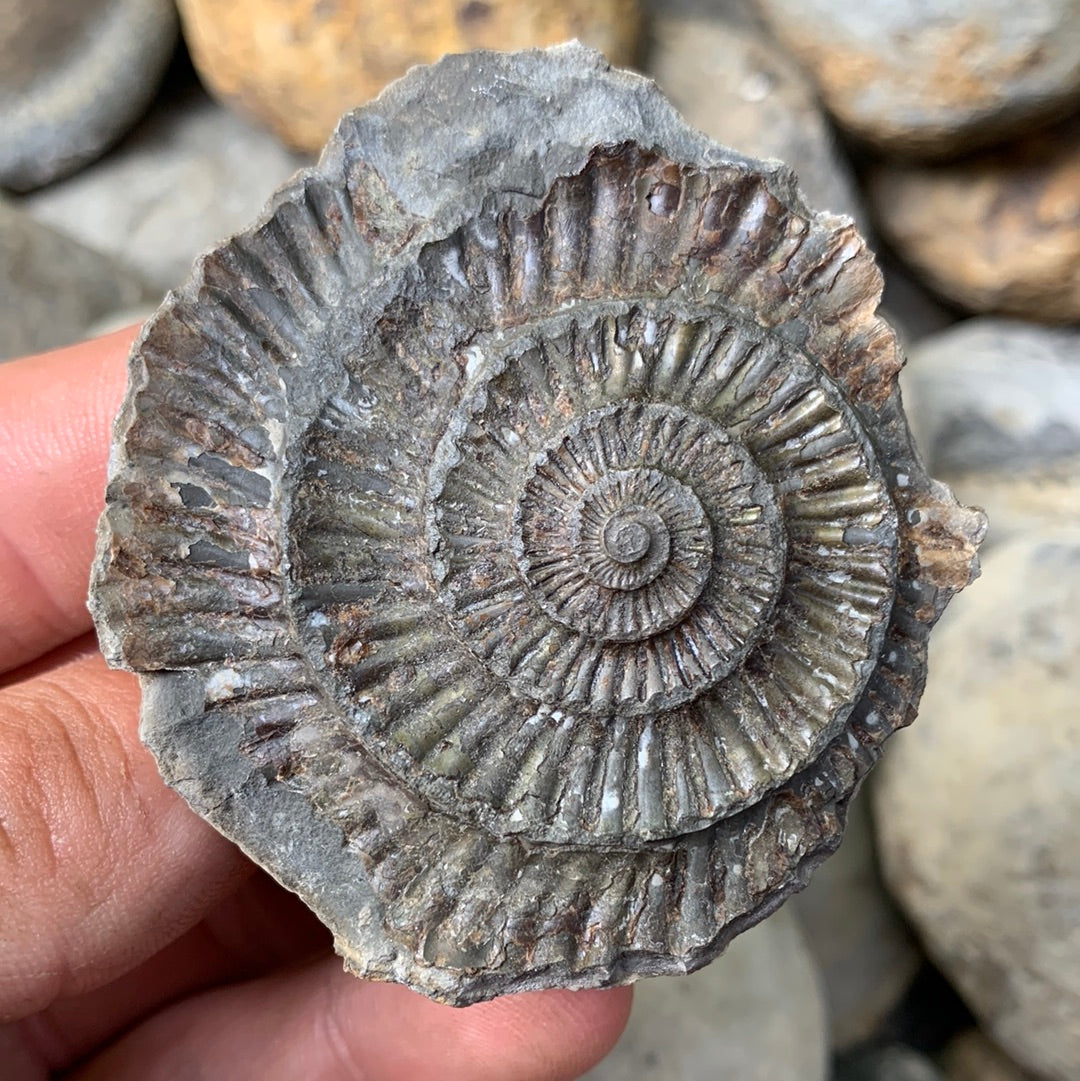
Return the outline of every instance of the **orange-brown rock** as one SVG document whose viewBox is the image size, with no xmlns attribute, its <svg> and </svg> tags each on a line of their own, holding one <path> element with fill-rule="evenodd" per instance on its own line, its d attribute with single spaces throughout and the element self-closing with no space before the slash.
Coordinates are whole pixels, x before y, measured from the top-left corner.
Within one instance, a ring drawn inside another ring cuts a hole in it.
<svg viewBox="0 0 1080 1081">
<path fill-rule="evenodd" d="M 633 59 L 638 38 L 639 18 L 637 0 L 407 0 L 183 0 L 179 0 L 185 35 L 200 75 L 217 95 L 269 127 L 288 145 L 308 152 L 320 149 L 342 113 L 365 102 L 412 66 L 433 61 L 443 55 L 480 48 L 514 49 L 547 45 L 574 38 L 601 50 L 613 63 L 626 64 Z"/>
<path fill-rule="evenodd" d="M 1080 118 L 1016 144 L 941 167 L 881 167 L 872 175 L 869 187 L 873 209 L 883 234 L 923 279 L 941 295 L 971 312 L 1010 314 L 1045 322 L 1080 321 L 1080 122 Z"/>
</svg>

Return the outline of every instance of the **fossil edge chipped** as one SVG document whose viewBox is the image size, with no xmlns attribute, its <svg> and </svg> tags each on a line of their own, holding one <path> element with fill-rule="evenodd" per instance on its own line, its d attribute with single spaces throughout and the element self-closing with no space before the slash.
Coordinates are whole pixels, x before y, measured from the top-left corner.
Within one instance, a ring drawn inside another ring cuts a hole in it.
<svg viewBox="0 0 1080 1081">
<path fill-rule="evenodd" d="M 895 381 L 902 359 L 892 330 L 875 315 L 881 276 L 849 219 L 805 209 L 790 169 L 744 158 L 689 129 L 648 80 L 611 69 L 597 53 L 571 45 L 516 54 L 469 53 L 413 72 L 343 120 L 320 160 L 275 195 L 260 222 L 204 256 L 135 342 L 113 456 L 90 602 L 107 660 L 138 672 L 144 688 L 142 731 L 166 778 L 192 806 L 317 911 L 357 975 L 398 981 L 456 1005 L 543 986 L 593 987 L 697 969 L 780 904 L 839 843 L 848 802 L 894 729 L 911 721 L 924 679 L 926 636 L 952 594 L 974 577 L 985 521 L 927 476 L 911 443 Z M 587 634 L 563 623 L 576 609 L 542 563 L 548 549 L 569 581 L 604 581 Z M 783 580 L 746 553 L 773 543 L 787 553 Z M 612 541 L 593 519 L 613 498 L 626 533 Z M 712 461 L 693 453 L 702 416 L 710 417 Z M 701 551 L 722 552 L 742 585 L 724 581 Z M 574 480 L 555 485 L 552 468 L 586 457 Z"/>
</svg>

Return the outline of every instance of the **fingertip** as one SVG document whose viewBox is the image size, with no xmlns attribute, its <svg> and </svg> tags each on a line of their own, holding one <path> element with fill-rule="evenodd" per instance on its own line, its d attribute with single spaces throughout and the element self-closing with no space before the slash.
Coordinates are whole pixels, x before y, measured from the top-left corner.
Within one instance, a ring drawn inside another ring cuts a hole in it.
<svg viewBox="0 0 1080 1081">
<path fill-rule="evenodd" d="M 4 513 L 0 518 L 0 609 L 5 614 L 0 627 L 0 671 L 14 669 L 85 631 L 90 625 L 85 605 L 86 587 L 95 541 L 95 525 L 102 506 L 112 425 L 123 395 L 127 375 L 124 360 L 137 328 L 130 327 L 90 342 L 0 365 L 0 488 L 4 493 Z"/>
<path fill-rule="evenodd" d="M 631 988 L 575 991 L 554 990 L 508 995 L 462 1009 L 433 1002 L 405 988 L 391 985 L 361 984 L 356 987 L 340 985 L 341 999 L 335 1006 L 337 1026 L 362 1072 L 381 1081 L 410 1081 L 429 1076 L 431 1062 L 439 1062 L 439 1077 L 445 1081 L 566 1081 L 578 1077 L 608 1053 L 626 1026 L 632 999 Z"/>
<path fill-rule="evenodd" d="M 100 413 L 102 420 L 111 421 L 126 383 L 125 360 L 140 327 L 132 325 L 73 345 L 8 361 L 0 370 L 0 375 L 5 391 L 4 402 L 22 397 L 41 403 L 43 412 L 56 411 L 56 397 L 59 391 L 61 411 Z M 21 421 L 28 419 L 22 412 L 12 412 L 12 420 Z"/>
<path fill-rule="evenodd" d="M 344 972 L 338 958 L 328 958 L 299 969 L 198 996 L 172 1008 L 134 1030 L 76 1075 L 82 1081 L 167 1081 L 185 1072 L 204 1077 L 258 1076 L 265 1081 L 303 1077 L 308 1081 L 361 1077 L 371 1081 L 569 1081 L 580 1076 L 610 1051 L 626 1023 L 632 995 L 627 987 L 608 991 L 547 991 L 507 996 L 461 1010 L 435 1003 L 401 986 L 363 981 Z"/>
<path fill-rule="evenodd" d="M 34 671 L 0 689 L 0 842 L 0 909 L 0 972 L 19 976 L 0 981 L 0 1017 L 43 1009 L 58 998 L 84 993 L 113 980 L 186 931 L 238 885 L 251 868 L 240 852 L 163 785 L 153 758 L 137 737 L 139 687 L 132 674 L 107 669 L 101 655 L 83 640 L 53 654 Z"/>
<path fill-rule="evenodd" d="M 537 1067 L 546 1061 L 548 1072 L 537 1073 L 535 1077 L 553 1081 L 578 1077 L 607 1054 L 619 1039 L 628 1021 L 633 996 L 631 987 L 581 990 L 552 990 L 508 996 L 467 1009 L 489 1011 L 488 1022 L 492 1025 L 488 1034 L 488 1046 L 497 1049 L 505 1036 L 516 1031 L 520 1037 L 519 1046 L 525 1054 L 521 1066 L 524 1071 L 530 1061 Z"/>
</svg>

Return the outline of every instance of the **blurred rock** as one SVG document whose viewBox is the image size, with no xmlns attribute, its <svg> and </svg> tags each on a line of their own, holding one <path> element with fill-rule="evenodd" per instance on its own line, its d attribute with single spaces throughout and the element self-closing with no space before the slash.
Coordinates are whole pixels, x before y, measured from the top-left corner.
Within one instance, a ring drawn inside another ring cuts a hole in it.
<svg viewBox="0 0 1080 1081">
<path fill-rule="evenodd" d="M 630 64 L 635 54 L 638 35 L 638 0 L 428 0 L 404 3 L 388 0 L 240 0 L 179 0 L 185 35 L 200 74 L 215 93 L 273 131 L 288 145 L 307 151 L 320 150 L 342 114 L 376 96 L 384 86 L 414 65 L 433 62 L 443 55 L 480 48 L 515 49 L 548 45 L 575 38 L 602 51 L 615 63 Z"/>
<path fill-rule="evenodd" d="M 931 1061 L 913 1049 L 900 1045 L 894 1045 L 885 1047 L 868 1049 L 846 1057 L 838 1062 L 833 1081 L 945 1081 L 943 1075 Z"/>
<path fill-rule="evenodd" d="M 909 351 L 909 363 L 902 376 L 909 417 L 919 445 L 933 473 L 948 482 L 962 501 L 985 508 L 990 516 L 989 545 L 997 544 L 1011 536 L 1070 520 L 1080 524 L 1080 329 L 1054 328 L 1004 319 L 977 318 L 927 338 Z"/>
<path fill-rule="evenodd" d="M 653 21 L 664 16 L 703 17 L 761 31 L 766 27 L 754 0 L 642 0 L 642 7 L 646 15 L 647 25 L 651 26 Z"/>
<path fill-rule="evenodd" d="M 108 335 L 127 327 L 145 323 L 157 308 L 158 304 L 154 303 L 118 309 L 97 320 L 86 329 L 85 338 L 93 338 Z"/>
<path fill-rule="evenodd" d="M 948 308 L 919 282 L 886 251 L 878 251 L 877 256 L 884 278 L 884 290 L 881 303 L 882 314 L 899 332 L 906 348 L 956 323 L 960 317 L 953 309 Z"/>
<path fill-rule="evenodd" d="M 794 918 L 785 908 L 735 940 L 720 959 L 692 976 L 645 980 L 636 984 L 634 1006 L 628 1029 L 610 1056 L 584 1077 L 591 1081 L 825 1081 L 827 1053 L 824 1007 L 813 966 Z"/>
<path fill-rule="evenodd" d="M 887 881 L 916 924 L 930 952 L 993 1037 L 1022 1065 L 1055 1081 L 1080 1079 L 1080 783 L 1080 541 L 1080 527 L 1014 538 L 985 555 L 982 579 L 952 606 L 931 646 L 930 677 L 916 725 L 896 737 L 880 768 L 873 791 L 879 844 Z"/>
<path fill-rule="evenodd" d="M 794 168 L 810 208 L 844 212 L 858 219 L 863 213 L 849 168 L 837 148 L 812 86 L 800 70 L 766 37 L 748 25 L 716 18 L 675 16 L 657 12 L 652 21 L 653 42 L 646 69 L 690 123 L 718 141 L 752 157 L 779 159 Z"/>
<path fill-rule="evenodd" d="M 1036 1081 L 1033 1075 L 1025 1071 L 1010 1059 L 978 1029 L 971 1029 L 954 1040 L 944 1052 L 942 1063 L 948 1081 Z"/>
<path fill-rule="evenodd" d="M 898 1003 L 921 965 L 921 955 L 881 882 L 875 860 L 868 797 L 864 791 L 851 804 L 843 842 L 837 852 L 816 870 L 807 888 L 788 903 L 804 928 L 807 945 L 821 973 L 834 1048 L 844 1048 L 871 1038 L 883 1020 Z"/>
<path fill-rule="evenodd" d="M 826 105 L 842 126 L 864 141 L 899 155 L 940 156 L 991 143 L 1035 121 L 1063 115 L 1080 99 L 1080 0 L 935 0 L 871 0 L 861 3 L 838 3 L 834 0 L 757 0 L 777 36 L 815 78 Z"/>
<path fill-rule="evenodd" d="M 172 0 L 0 0 L 0 114 L 3 118 L 3 136 L 0 140 L 0 185 L 14 191 L 28 191 L 74 171 L 93 160 L 127 130 L 148 106 L 173 54 L 179 32 Z"/>
<path fill-rule="evenodd" d="M 282 149 L 272 136 L 256 129 L 208 98 L 200 88 L 191 86 L 157 107 L 130 138 L 107 158 L 73 178 L 24 198 L 20 204 L 36 217 L 94 247 L 113 254 L 165 289 L 177 286 L 186 279 L 195 256 L 252 221 L 275 188 L 306 161 Z"/>
<path fill-rule="evenodd" d="M 937 167 L 881 166 L 870 175 L 869 190 L 873 212 L 886 239 L 925 282 L 945 298 L 971 311 L 1009 314 L 1047 322 L 1080 321 L 1080 122 L 1079 118 L 1009 146 Z"/>
<path fill-rule="evenodd" d="M 990 524 L 983 550 L 988 550 L 1013 538 L 1064 524 L 1080 526 L 1080 458 L 1060 463 L 1055 469 L 1041 470 L 1020 476 L 978 472 L 950 475 L 944 478 L 964 505 L 977 506 L 986 511 Z"/>
<path fill-rule="evenodd" d="M 909 351 L 907 376 L 920 400 L 919 418 L 920 444 L 932 471 L 952 474 L 972 470 L 1023 472 L 1080 455 L 1080 328 L 1051 328 L 1007 319 L 979 318 L 966 321 L 925 339 Z"/>
<path fill-rule="evenodd" d="M 42 225 L 13 207 L 7 200 L 0 200 L 0 361 L 65 345 L 92 335 L 91 328 L 102 318 L 156 298 L 151 287 L 116 261 Z"/>
</svg>

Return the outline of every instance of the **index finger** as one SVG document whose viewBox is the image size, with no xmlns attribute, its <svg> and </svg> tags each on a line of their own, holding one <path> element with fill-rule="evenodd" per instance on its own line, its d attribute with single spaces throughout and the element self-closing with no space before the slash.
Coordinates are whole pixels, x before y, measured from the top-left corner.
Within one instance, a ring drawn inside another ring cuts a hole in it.
<svg viewBox="0 0 1080 1081">
<path fill-rule="evenodd" d="M 85 599 L 95 541 L 95 525 L 103 503 L 112 423 L 120 404 L 126 380 L 125 358 L 137 328 L 132 327 L 80 345 L 0 365 L 0 490 L 3 494 L 0 526 L 0 673 L 13 669 L 78 636 L 91 628 Z"/>
</svg>

